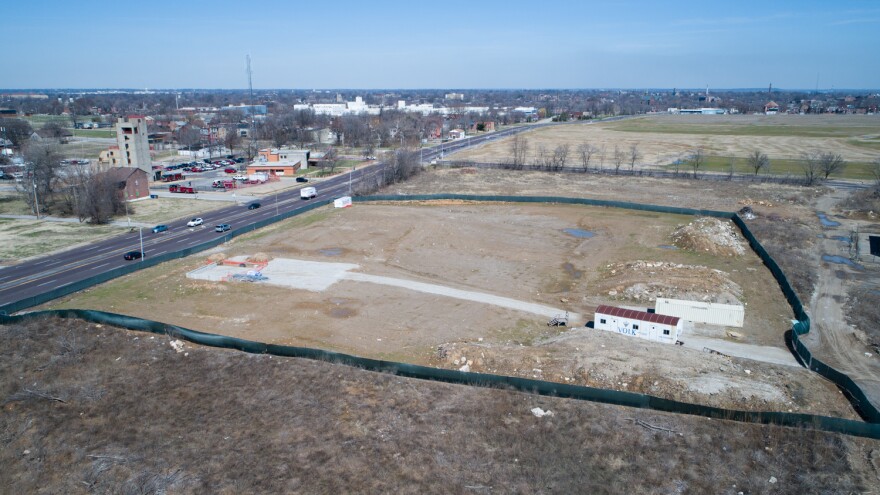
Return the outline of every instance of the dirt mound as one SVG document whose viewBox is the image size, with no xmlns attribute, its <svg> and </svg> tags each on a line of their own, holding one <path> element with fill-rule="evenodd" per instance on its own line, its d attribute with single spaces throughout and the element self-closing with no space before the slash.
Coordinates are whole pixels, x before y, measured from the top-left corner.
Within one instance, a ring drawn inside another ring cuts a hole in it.
<svg viewBox="0 0 880 495">
<path fill-rule="evenodd" d="M 667 262 L 655 262 L 639 260 L 633 262 L 609 264 L 605 267 L 603 281 L 599 286 L 602 295 L 618 300 L 652 302 L 658 297 L 693 300 L 731 304 L 738 304 L 742 295 L 742 288 L 730 279 L 725 272 L 703 266 L 689 265 Z"/>
<path fill-rule="evenodd" d="M 209 256 L 208 259 L 211 262 L 217 262 L 224 261 L 227 257 L 225 253 L 214 253 Z"/>
<path fill-rule="evenodd" d="M 259 252 L 248 258 L 248 262 L 259 263 L 264 263 L 270 261 L 271 259 L 269 255 L 263 252 Z"/>
<path fill-rule="evenodd" d="M 673 243 L 680 248 L 695 251 L 704 251 L 715 255 L 732 256 L 740 256 L 746 253 L 745 244 L 731 222 L 724 220 L 708 217 L 699 217 L 689 224 L 678 227 L 672 234 Z"/>
</svg>

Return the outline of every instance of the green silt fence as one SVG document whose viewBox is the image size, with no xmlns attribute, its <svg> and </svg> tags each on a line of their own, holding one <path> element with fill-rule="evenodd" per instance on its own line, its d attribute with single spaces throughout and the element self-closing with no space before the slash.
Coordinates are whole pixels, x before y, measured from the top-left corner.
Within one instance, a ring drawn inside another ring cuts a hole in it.
<svg viewBox="0 0 880 495">
<path fill-rule="evenodd" d="M 752 248 L 775 277 L 795 316 L 791 333 L 792 353 L 806 366 L 836 384 L 846 395 L 855 409 L 869 424 L 831 417 L 777 412 L 755 412 L 730 410 L 669 400 L 645 395 L 512 377 L 431 368 L 403 363 L 375 360 L 315 349 L 273 345 L 199 332 L 161 323 L 127 316 L 88 310 L 66 310 L 32 313 L 22 316 L 0 317 L 0 323 L 16 321 L 20 318 L 47 315 L 82 318 L 132 329 L 160 333 L 170 333 L 203 345 L 237 349 L 247 352 L 316 359 L 417 378 L 475 385 L 504 386 L 527 392 L 614 404 L 747 422 L 807 427 L 880 439 L 880 411 L 871 403 L 858 385 L 847 376 L 815 358 L 799 338 L 810 331 L 810 319 L 783 272 L 738 215 L 728 212 L 641 204 L 615 201 L 545 196 L 539 197 L 437 194 L 433 195 L 381 195 L 353 198 L 353 202 L 455 200 L 485 202 L 538 203 L 570 204 L 607 207 L 675 214 L 731 219 L 740 229 Z M 12 313 L 168 260 L 182 257 L 214 247 L 236 236 L 328 204 L 333 200 L 323 200 L 312 203 L 304 210 L 277 215 L 246 228 L 236 229 L 221 237 L 183 250 L 147 259 L 142 262 L 121 268 L 2 307 L 0 312 Z"/>
</svg>

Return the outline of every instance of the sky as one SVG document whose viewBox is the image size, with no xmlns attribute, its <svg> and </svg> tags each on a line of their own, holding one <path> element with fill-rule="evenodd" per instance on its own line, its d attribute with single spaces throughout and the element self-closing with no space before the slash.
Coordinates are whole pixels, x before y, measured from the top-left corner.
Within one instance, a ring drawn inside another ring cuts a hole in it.
<svg viewBox="0 0 880 495">
<path fill-rule="evenodd" d="M 253 86 L 257 89 L 401 89 L 706 88 L 753 88 L 808 89 L 880 89 L 880 2 L 874 0 L 655 1 L 651 0 L 583 1 L 458 0 L 424 1 L 181 0 L 175 1 L 31 0 L 5 3 L 0 9 L 1 88 L 125 88 L 148 89 L 198 88 L 237 89 L 247 88 L 246 55 L 251 55 Z"/>
</svg>

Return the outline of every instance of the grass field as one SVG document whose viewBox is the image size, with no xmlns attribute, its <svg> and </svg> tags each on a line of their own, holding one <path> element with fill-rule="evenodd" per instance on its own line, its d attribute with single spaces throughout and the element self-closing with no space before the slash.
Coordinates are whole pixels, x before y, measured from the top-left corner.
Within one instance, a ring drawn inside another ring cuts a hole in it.
<svg viewBox="0 0 880 495">
<path fill-rule="evenodd" d="M 749 167 L 746 157 L 708 156 L 704 165 L 700 169 L 698 173 L 707 172 L 716 172 L 727 173 L 730 169 L 729 165 L 732 159 L 734 166 L 734 173 L 740 175 L 754 175 L 754 170 Z M 762 170 L 758 176 L 772 175 L 803 176 L 803 160 L 778 158 L 771 161 L 769 170 Z M 847 164 L 843 172 L 830 175 L 830 179 L 842 178 L 858 180 L 874 180 L 870 162 L 852 162 Z M 681 173 L 692 173 L 692 169 L 688 163 L 682 163 L 678 168 Z M 666 169 L 671 171 L 676 169 L 676 165 L 665 165 Z"/>
<path fill-rule="evenodd" d="M 109 129 L 76 129 L 72 131 L 74 136 L 81 137 L 87 137 L 110 138 L 115 138 L 116 135 L 115 130 Z"/>
<path fill-rule="evenodd" d="M 627 156 L 632 146 L 638 150 L 637 168 L 665 167 L 677 160 L 686 159 L 697 148 L 702 148 L 708 160 L 706 170 L 725 171 L 729 157 L 737 159 L 737 173 L 749 173 L 741 164 L 749 154 L 758 149 L 771 158 L 771 174 L 801 175 L 800 161 L 805 152 L 820 151 L 838 153 L 850 164 L 840 177 L 861 180 L 871 178 L 867 166 L 880 155 L 880 117 L 863 115 L 774 116 L 752 115 L 663 115 L 647 116 L 606 123 L 577 123 L 540 129 L 522 134 L 528 142 L 527 164 L 535 163 L 540 148 L 551 154 L 559 145 L 569 145 L 568 167 L 580 168 L 581 164 L 577 151 L 580 145 L 589 144 L 597 149 L 591 160 L 591 168 L 613 168 L 615 148 Z M 500 163 L 509 162 L 512 137 L 450 154 L 449 159 Z"/>
<path fill-rule="evenodd" d="M 880 120 L 877 116 L 845 115 L 779 115 L 775 116 L 733 115 L 707 116 L 675 115 L 654 115 L 645 118 L 629 119 L 607 124 L 608 128 L 624 132 L 739 136 L 780 136 L 814 138 L 826 137 L 831 138 L 848 138 L 871 136 L 876 140 L 880 134 Z"/>
<path fill-rule="evenodd" d="M 33 219 L 34 220 L 0 218 L 0 260 L 4 261 L 15 260 L 48 253 L 75 245 L 103 238 L 119 232 L 119 227 L 103 225 L 96 226 L 83 223 L 49 222 Z"/>
</svg>

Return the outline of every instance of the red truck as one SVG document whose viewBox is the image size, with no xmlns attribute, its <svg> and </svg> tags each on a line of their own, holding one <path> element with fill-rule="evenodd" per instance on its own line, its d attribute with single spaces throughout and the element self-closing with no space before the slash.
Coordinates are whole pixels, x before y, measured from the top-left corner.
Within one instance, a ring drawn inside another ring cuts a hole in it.
<svg viewBox="0 0 880 495">
<path fill-rule="evenodd" d="M 192 187 L 182 186 L 175 184 L 169 185 L 169 192 L 176 193 L 194 194 L 196 190 Z"/>
</svg>

